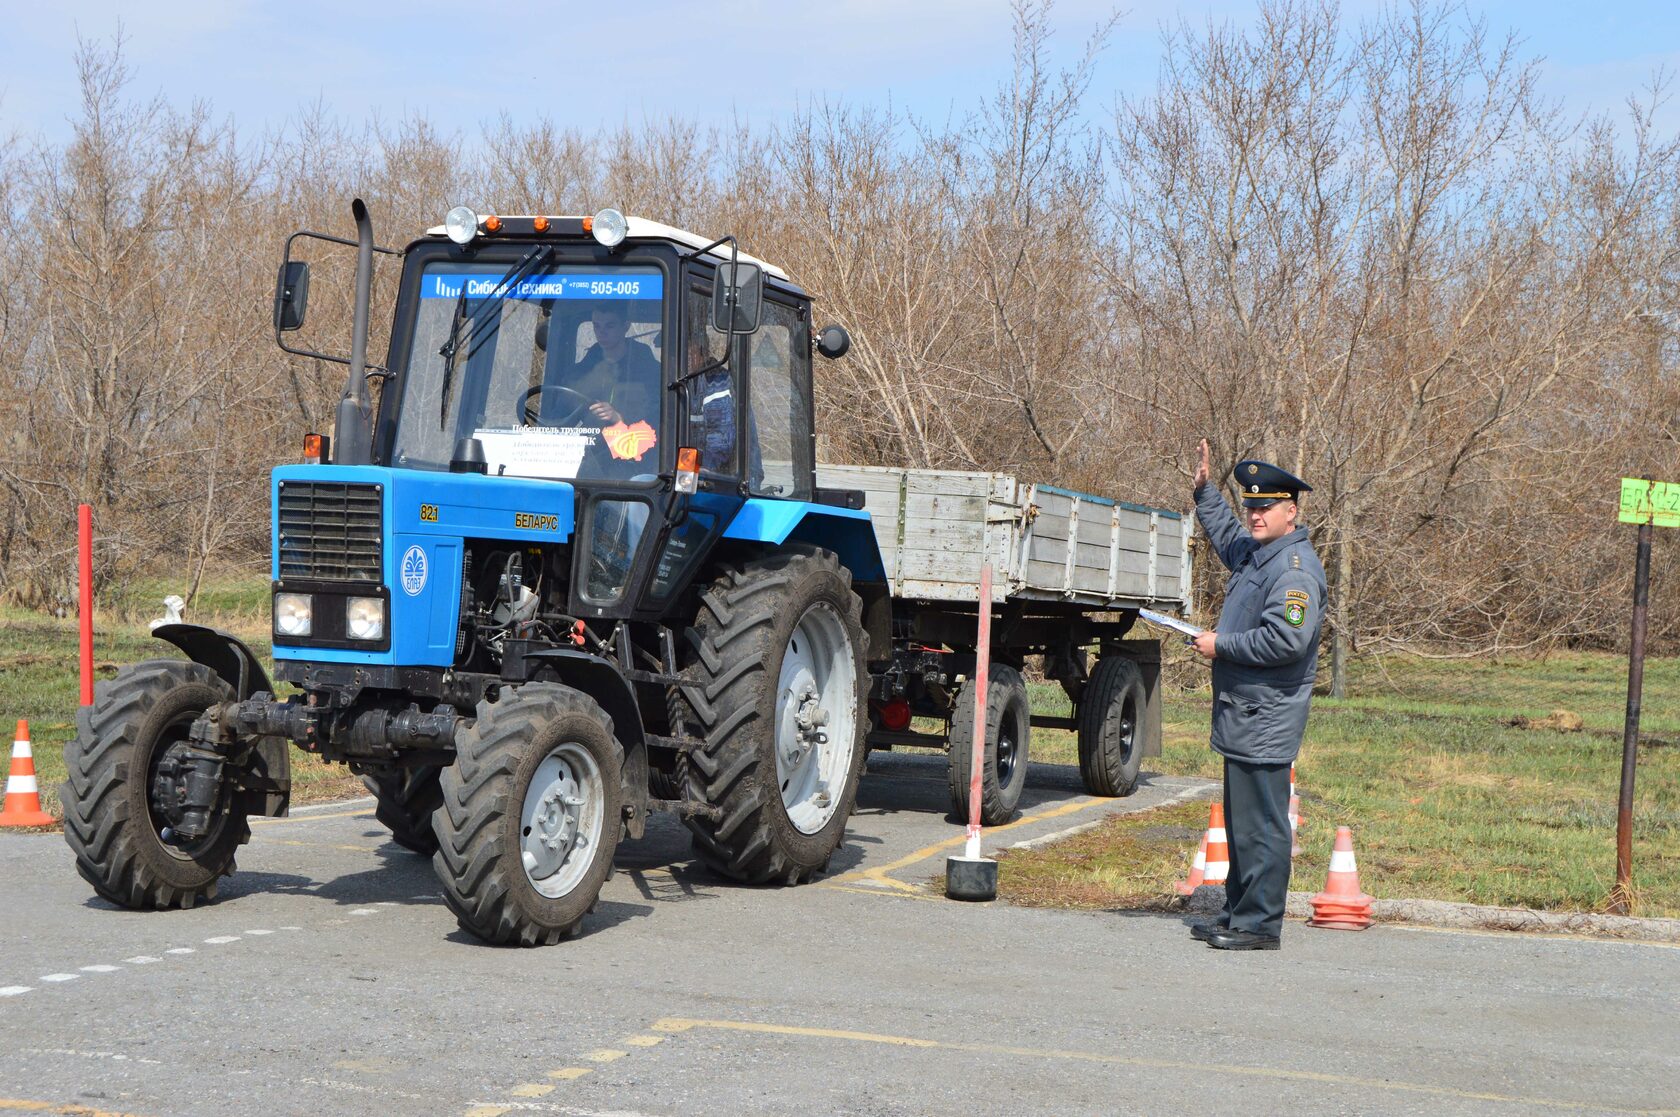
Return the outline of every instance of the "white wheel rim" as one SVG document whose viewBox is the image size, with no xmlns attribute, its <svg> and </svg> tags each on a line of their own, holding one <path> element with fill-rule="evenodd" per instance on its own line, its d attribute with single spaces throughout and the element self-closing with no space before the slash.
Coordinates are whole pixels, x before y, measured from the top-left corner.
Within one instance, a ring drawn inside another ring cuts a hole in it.
<svg viewBox="0 0 1680 1117">
<path fill-rule="evenodd" d="M 797 831 L 814 835 L 829 823 L 840 805 L 854 752 L 856 731 L 856 673 L 851 643 L 839 614 L 825 603 L 810 607 L 797 623 L 784 652 L 778 685 L 774 744 L 777 780 L 786 814 Z"/>
<path fill-rule="evenodd" d="M 520 854 L 526 877 L 538 893 L 551 899 L 568 895 L 584 877 L 602 840 L 605 791 L 602 773 L 592 754 L 580 744 L 569 742 L 556 746 L 535 770 L 525 792 L 520 819 Z"/>
</svg>

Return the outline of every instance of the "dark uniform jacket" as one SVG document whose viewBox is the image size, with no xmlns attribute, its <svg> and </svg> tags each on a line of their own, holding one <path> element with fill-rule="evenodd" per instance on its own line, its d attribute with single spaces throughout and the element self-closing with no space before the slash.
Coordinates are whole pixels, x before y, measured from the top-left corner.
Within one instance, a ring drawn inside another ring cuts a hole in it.
<svg viewBox="0 0 1680 1117">
<path fill-rule="evenodd" d="M 1288 763 L 1296 758 L 1305 727 L 1316 670 L 1326 582 L 1323 569 L 1303 527 L 1263 545 L 1257 544 L 1232 511 L 1217 486 L 1205 483 L 1196 494 L 1197 516 L 1219 556 L 1231 572 L 1217 628 L 1216 656 L 1212 665 L 1214 701 L 1211 744 L 1215 751 L 1234 759 L 1264 763 Z"/>
</svg>

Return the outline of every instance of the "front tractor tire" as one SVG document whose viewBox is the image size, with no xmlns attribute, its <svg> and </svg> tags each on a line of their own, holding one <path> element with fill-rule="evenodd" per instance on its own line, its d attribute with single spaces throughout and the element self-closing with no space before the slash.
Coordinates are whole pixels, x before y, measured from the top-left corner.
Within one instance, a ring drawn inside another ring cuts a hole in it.
<svg viewBox="0 0 1680 1117">
<path fill-rule="evenodd" d="M 688 795 L 717 809 L 716 817 L 691 816 L 688 821 L 701 862 L 725 877 L 749 883 L 799 883 L 823 870 L 844 836 L 866 755 L 864 711 L 868 684 L 860 600 L 851 588 L 850 576 L 831 552 L 816 550 L 769 555 L 727 571 L 705 591 L 689 639 L 694 656 L 684 691 L 698 723 L 703 746 L 687 754 L 681 768 Z"/>
<path fill-rule="evenodd" d="M 503 691 L 501 700 L 480 702 L 475 723 L 457 735 L 455 762 L 440 774 L 442 805 L 432 816 L 438 847 L 433 862 L 448 904 L 464 929 L 491 943 L 530 946 L 552 944 L 570 935 L 593 906 L 609 873 L 622 826 L 622 755 L 606 713 L 590 698 L 568 686 L 539 682 Z"/>
<path fill-rule="evenodd" d="M 160 762 L 173 752 L 185 749 L 193 722 L 210 707 L 235 698 L 233 690 L 205 665 L 181 660 L 157 660 L 124 667 L 110 683 L 99 685 L 93 706 L 78 710 L 76 736 L 63 750 L 68 779 L 60 788 L 67 842 L 75 856 L 77 870 L 103 899 L 129 909 L 187 908 L 216 897 L 219 879 L 235 870 L 235 851 L 250 835 L 245 813 L 232 808 L 227 788 L 205 837 L 179 845 L 165 843 L 162 834 L 169 823 L 152 800 Z"/>
</svg>

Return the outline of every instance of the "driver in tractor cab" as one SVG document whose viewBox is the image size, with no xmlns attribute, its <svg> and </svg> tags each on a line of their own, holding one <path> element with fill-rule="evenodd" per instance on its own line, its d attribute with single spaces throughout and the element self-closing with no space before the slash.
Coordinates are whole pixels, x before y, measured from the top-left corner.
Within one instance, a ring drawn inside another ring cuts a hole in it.
<svg viewBox="0 0 1680 1117">
<path fill-rule="evenodd" d="M 592 309 L 591 318 L 595 339 L 580 359 L 574 371 L 571 387 L 581 395 L 590 399 L 589 412 L 605 427 L 643 422 L 656 429 L 658 424 L 658 387 L 660 380 L 660 362 L 648 344 L 627 338 L 628 314 L 620 303 L 605 303 Z"/>
</svg>

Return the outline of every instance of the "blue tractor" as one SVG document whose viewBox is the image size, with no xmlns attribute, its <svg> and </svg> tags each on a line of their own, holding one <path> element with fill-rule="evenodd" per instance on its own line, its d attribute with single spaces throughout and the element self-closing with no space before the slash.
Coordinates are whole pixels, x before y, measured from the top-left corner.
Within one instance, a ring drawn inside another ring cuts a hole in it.
<svg viewBox="0 0 1680 1117">
<path fill-rule="evenodd" d="M 332 437 L 307 437 L 304 464 L 277 467 L 272 477 L 273 673 L 235 636 L 180 623 L 155 630 L 187 655 L 128 666 L 101 689 L 66 750 L 65 831 L 80 871 L 100 896 L 128 908 L 187 907 L 211 897 L 250 834 L 247 817 L 287 813 L 290 745 L 347 765 L 366 781 L 396 842 L 432 858 L 445 898 L 464 928 L 491 942 L 537 945 L 567 937 L 596 902 L 621 836 L 640 837 L 653 810 L 681 815 L 705 864 L 737 881 L 797 883 L 821 871 L 842 839 L 866 755 L 871 647 L 890 655 L 892 614 L 879 547 L 859 493 L 817 487 L 811 394 L 813 352 L 839 358 L 850 343 L 840 327 L 813 333 L 810 296 L 778 269 L 719 242 L 606 209 L 592 217 L 479 215 L 463 207 L 403 250 L 388 352 L 382 367 L 366 360 L 374 237 L 365 205 L 355 202 L 356 240 L 294 233 L 280 269 L 273 319 L 281 348 L 349 365 Z M 339 358 L 288 343 L 305 319 L 310 267 L 291 255 L 300 237 L 355 246 L 357 263 L 351 354 Z"/>
</svg>

